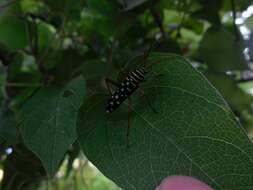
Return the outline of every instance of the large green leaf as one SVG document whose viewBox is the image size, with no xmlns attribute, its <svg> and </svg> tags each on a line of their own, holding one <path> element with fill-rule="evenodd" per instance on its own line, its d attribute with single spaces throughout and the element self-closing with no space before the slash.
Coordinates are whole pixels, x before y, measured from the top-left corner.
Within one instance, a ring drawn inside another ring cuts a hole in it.
<svg viewBox="0 0 253 190">
<path fill-rule="evenodd" d="M 80 77 L 73 80 L 64 88 L 50 87 L 44 88 L 38 91 L 29 101 L 25 103 L 20 112 L 19 119 L 22 121 L 21 132 L 26 146 L 36 154 L 41 160 L 49 175 L 53 175 L 57 170 L 62 159 L 69 146 L 76 140 L 76 119 L 79 108 L 83 102 L 85 94 L 85 83 L 84 78 Z"/>
<path fill-rule="evenodd" d="M 209 184 L 216 190 L 244 190 L 253 188 L 253 147 L 245 132 L 235 119 L 229 108 L 215 88 L 185 60 L 178 56 L 167 54 L 152 54 L 147 61 L 152 65 L 152 69 L 147 76 L 147 80 L 141 88 L 149 98 L 152 105 L 159 113 L 154 113 L 145 99 L 136 93 L 132 95 L 133 109 L 131 116 L 131 128 L 129 140 L 129 147 L 126 146 L 126 130 L 128 123 L 127 103 L 123 104 L 111 115 L 105 115 L 105 107 L 108 96 L 100 94 L 90 97 L 82 107 L 78 119 L 78 139 L 85 154 L 104 174 L 124 189 L 142 189 L 149 190 L 154 189 L 166 175 L 184 175 L 193 176 Z"/>
</svg>

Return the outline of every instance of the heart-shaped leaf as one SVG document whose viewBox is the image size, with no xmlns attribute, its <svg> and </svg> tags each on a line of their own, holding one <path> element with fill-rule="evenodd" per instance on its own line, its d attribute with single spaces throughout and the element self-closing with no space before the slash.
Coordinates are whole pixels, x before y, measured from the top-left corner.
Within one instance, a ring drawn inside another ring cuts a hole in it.
<svg viewBox="0 0 253 190">
<path fill-rule="evenodd" d="M 78 121 L 78 139 L 85 154 L 104 174 L 124 189 L 131 190 L 142 189 L 149 190 L 154 189 L 167 175 L 183 175 L 192 176 L 202 180 L 218 190 L 244 190 L 253 188 L 253 147 L 245 132 L 237 122 L 224 100 L 212 85 L 184 59 L 178 56 L 167 54 L 152 54 L 148 60 L 148 64 L 152 65 L 152 69 L 146 77 L 146 81 L 137 91 L 143 90 L 158 113 L 154 113 L 145 99 L 136 92 L 132 96 L 132 109 L 130 126 L 129 147 L 126 143 L 126 132 L 128 121 L 127 103 L 122 104 L 116 111 L 109 115 L 104 112 L 108 96 L 101 94 L 90 97 L 82 107 Z"/>
<path fill-rule="evenodd" d="M 84 99 L 85 93 L 85 81 L 82 77 L 78 77 L 70 82 L 65 88 L 53 87 L 49 87 L 39 90 L 29 101 L 25 103 L 20 112 L 19 118 L 22 123 L 21 132 L 26 146 L 36 154 L 41 160 L 49 175 L 52 176 L 57 170 L 62 160 L 65 153 L 69 147 L 76 139 L 76 120 L 78 111 Z"/>
</svg>

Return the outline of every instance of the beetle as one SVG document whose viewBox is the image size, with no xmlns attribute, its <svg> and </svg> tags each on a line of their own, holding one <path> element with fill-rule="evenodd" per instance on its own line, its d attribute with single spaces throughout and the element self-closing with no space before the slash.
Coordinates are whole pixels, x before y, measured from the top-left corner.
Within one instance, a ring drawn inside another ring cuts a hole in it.
<svg viewBox="0 0 253 190">
<path fill-rule="evenodd" d="M 147 65 L 143 65 L 138 67 L 132 71 L 128 72 L 128 73 L 123 79 L 120 84 L 108 78 L 104 79 L 108 90 L 110 94 L 110 97 L 107 102 L 105 109 L 106 114 L 110 114 L 112 113 L 127 99 L 129 100 L 128 109 L 128 126 L 126 132 L 126 138 L 127 146 L 129 145 L 128 141 L 129 137 L 130 123 L 130 118 L 132 110 L 131 95 L 139 88 L 141 83 L 145 81 L 146 74 L 149 72 L 146 66 Z M 148 98 L 143 91 L 140 91 L 142 96 L 145 97 L 146 100 L 149 106 L 153 111 L 154 113 L 158 113 L 157 112 L 152 106 L 150 103 Z M 146 60 L 151 50 L 151 48 L 145 53 L 144 54 L 144 60 Z M 117 87 L 115 91 L 113 93 L 110 88 L 110 84 L 111 84 Z"/>
<path fill-rule="evenodd" d="M 146 69 L 143 67 L 139 67 L 141 68 L 136 69 L 133 71 L 128 73 L 128 74 L 119 85 L 112 81 L 110 79 L 106 79 L 107 83 L 112 83 L 118 87 L 118 89 L 113 93 L 110 92 L 111 96 L 111 97 L 108 101 L 106 108 L 106 113 L 111 113 L 117 109 L 121 104 L 123 102 L 133 94 L 139 87 L 140 83 L 142 83 L 144 80 L 145 76 L 147 73 Z"/>
</svg>

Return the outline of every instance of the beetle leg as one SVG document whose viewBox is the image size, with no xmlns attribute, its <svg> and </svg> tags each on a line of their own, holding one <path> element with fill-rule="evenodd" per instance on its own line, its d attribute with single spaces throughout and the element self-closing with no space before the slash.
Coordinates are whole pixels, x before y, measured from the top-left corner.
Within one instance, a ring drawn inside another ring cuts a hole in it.
<svg viewBox="0 0 253 190">
<path fill-rule="evenodd" d="M 111 96 L 113 93 L 112 92 L 111 85 L 113 85 L 117 87 L 121 86 L 116 82 L 111 79 L 107 78 L 106 77 L 105 82 L 106 86 Z"/>
<path fill-rule="evenodd" d="M 146 95 L 143 90 L 140 90 L 141 97 L 142 96 L 143 96 L 147 102 L 149 106 L 154 113 L 158 113 L 154 107 L 152 105 L 149 99 Z"/>
<path fill-rule="evenodd" d="M 129 139 L 130 131 L 131 117 L 133 109 L 132 108 L 132 101 L 130 97 L 128 99 L 129 102 L 128 107 L 128 124 L 126 132 L 126 142 L 128 148 L 129 146 Z"/>
</svg>

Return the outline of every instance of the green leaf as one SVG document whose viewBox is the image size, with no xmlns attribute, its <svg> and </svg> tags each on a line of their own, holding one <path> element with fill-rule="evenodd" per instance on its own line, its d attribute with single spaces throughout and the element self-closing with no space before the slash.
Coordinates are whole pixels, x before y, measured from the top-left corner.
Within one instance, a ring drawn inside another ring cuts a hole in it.
<svg viewBox="0 0 253 190">
<path fill-rule="evenodd" d="M 122 37 L 124 41 L 126 38 L 126 34 L 132 25 L 136 24 L 130 19 L 133 17 L 124 14 L 114 7 L 112 6 L 111 8 L 107 2 L 107 6 L 105 5 L 106 8 L 110 7 L 110 9 L 106 10 L 103 6 L 101 7 L 96 7 L 95 5 L 91 6 L 93 8 L 88 8 L 83 11 L 81 15 L 82 20 L 80 23 L 80 32 L 84 34 L 83 35 L 87 36 L 90 41 L 93 41 L 97 43 L 103 44 L 107 44 L 110 40 L 112 37 L 118 39 L 116 38 Z M 100 11 L 101 8 L 105 9 L 103 10 L 105 11 Z M 99 1 L 98 4 L 99 4 L 103 3 Z M 114 26 L 120 26 L 116 28 Z"/>
<path fill-rule="evenodd" d="M 210 23 L 216 25 L 220 25 L 221 21 L 220 22 L 220 17 L 218 12 L 214 10 L 206 8 L 204 8 L 199 10 L 198 10 L 194 12 L 191 16 L 194 18 L 196 18 L 206 20 L 210 22 Z"/>
<path fill-rule="evenodd" d="M 132 95 L 133 109 L 130 126 L 129 147 L 126 146 L 126 130 L 128 123 L 127 103 L 123 103 L 112 115 L 105 115 L 105 106 L 109 97 L 101 93 L 90 97 L 82 107 L 78 119 L 78 139 L 85 154 L 92 163 L 101 171 L 124 189 L 154 189 L 167 175 L 186 175 L 195 177 L 211 185 L 214 189 L 233 190 L 253 189 L 253 147 L 245 132 L 237 122 L 227 105 L 216 89 L 184 59 L 178 56 L 167 54 L 152 54 L 148 60 L 148 64 L 152 65 L 152 69 L 146 77 L 146 81 L 141 88 L 149 98 L 152 105 L 159 113 L 154 113 L 150 108 L 145 98 L 139 96 L 137 92 Z"/>
<path fill-rule="evenodd" d="M 236 114 L 243 126 L 248 131 L 252 129 L 253 123 L 252 109 L 253 97 L 248 93 L 240 87 L 233 77 L 227 75 L 223 73 L 215 73 L 211 71 L 206 71 L 205 74 L 210 82 L 219 90 L 225 99 L 226 99 L 230 106 Z"/>
<path fill-rule="evenodd" d="M 25 22 L 16 16 L 14 15 L 18 15 L 22 13 L 19 5 L 17 4 L 16 6 L 12 6 L 6 10 L 4 12 L 2 16 L 1 14 L 0 21 L 0 29 L 1 27 L 0 34 L 0 43 L 7 47 L 10 51 L 15 51 L 18 49 L 24 48 L 27 44 L 27 39 L 26 35 Z"/>
<path fill-rule="evenodd" d="M 87 61 L 83 65 L 81 69 L 82 69 L 82 74 L 86 80 L 87 86 L 87 88 L 90 90 L 86 93 L 88 94 L 104 90 L 100 83 L 100 81 L 106 76 L 106 72 L 107 70 L 107 73 L 110 68 L 110 71 L 114 69 L 115 68 L 112 68 L 112 65 L 108 70 L 108 65 L 104 62 L 98 59 L 91 59 Z"/>
<path fill-rule="evenodd" d="M 64 155 L 69 147 L 76 139 L 76 119 L 79 108 L 83 102 L 85 94 L 85 80 L 80 76 L 79 78 L 73 79 L 65 88 L 53 87 L 49 87 L 39 90 L 29 101 L 25 103 L 20 112 L 19 118 L 22 123 L 21 132 L 26 146 L 40 158 L 45 168 L 50 176 L 53 176 L 57 170 L 62 160 Z"/>
<path fill-rule="evenodd" d="M 243 54 L 244 45 L 242 41 L 236 41 L 234 35 L 222 27 L 210 27 L 206 32 L 204 35 L 202 40 L 200 44 L 199 50 L 200 58 L 207 63 L 209 67 L 216 71 L 220 71 L 222 72 L 230 70 L 247 70 L 248 68 L 245 58 Z"/>
<path fill-rule="evenodd" d="M 64 17 L 69 19 L 72 21 L 80 16 L 80 12 L 81 12 L 85 4 L 85 1 L 83 0 L 75 1 L 74 4 L 72 0 L 53 0 L 55 1 L 47 0 L 43 0 L 48 6 L 54 14 L 58 14 L 62 15 L 64 12 Z"/>
<path fill-rule="evenodd" d="M 242 90 L 237 84 L 235 80 L 225 74 L 219 73 L 214 73 L 211 71 L 209 71 L 205 73 L 205 74 L 210 82 L 218 89 L 228 102 L 232 108 L 236 110 L 241 112 L 245 110 L 250 109 L 251 105 L 253 101 L 253 97 L 249 94 Z"/>
<path fill-rule="evenodd" d="M 79 49 L 75 48 L 69 48 L 59 51 L 56 52 L 58 53 L 53 53 L 47 56 L 45 60 L 46 60 L 46 62 L 45 67 L 49 70 L 50 74 L 54 77 L 54 82 L 58 83 L 62 83 L 68 81 L 74 76 L 76 76 L 75 72 L 79 71 L 83 64 L 85 60 L 85 56 L 81 53 L 80 54 Z"/>
<path fill-rule="evenodd" d="M 37 24 L 38 30 L 38 40 L 39 50 L 43 52 L 43 50 L 45 51 L 46 47 L 47 49 L 49 45 L 50 46 L 51 41 L 56 39 L 54 38 L 55 32 L 55 30 L 53 26 L 45 23 L 43 22 L 38 22 L 38 26 Z"/>
<path fill-rule="evenodd" d="M 33 0 L 22 0 L 21 2 L 20 0 L 20 5 L 24 13 L 25 12 L 29 13 L 33 13 L 35 14 L 40 12 L 41 10 L 42 12 L 43 7 L 43 3 L 41 1 Z"/>
</svg>

